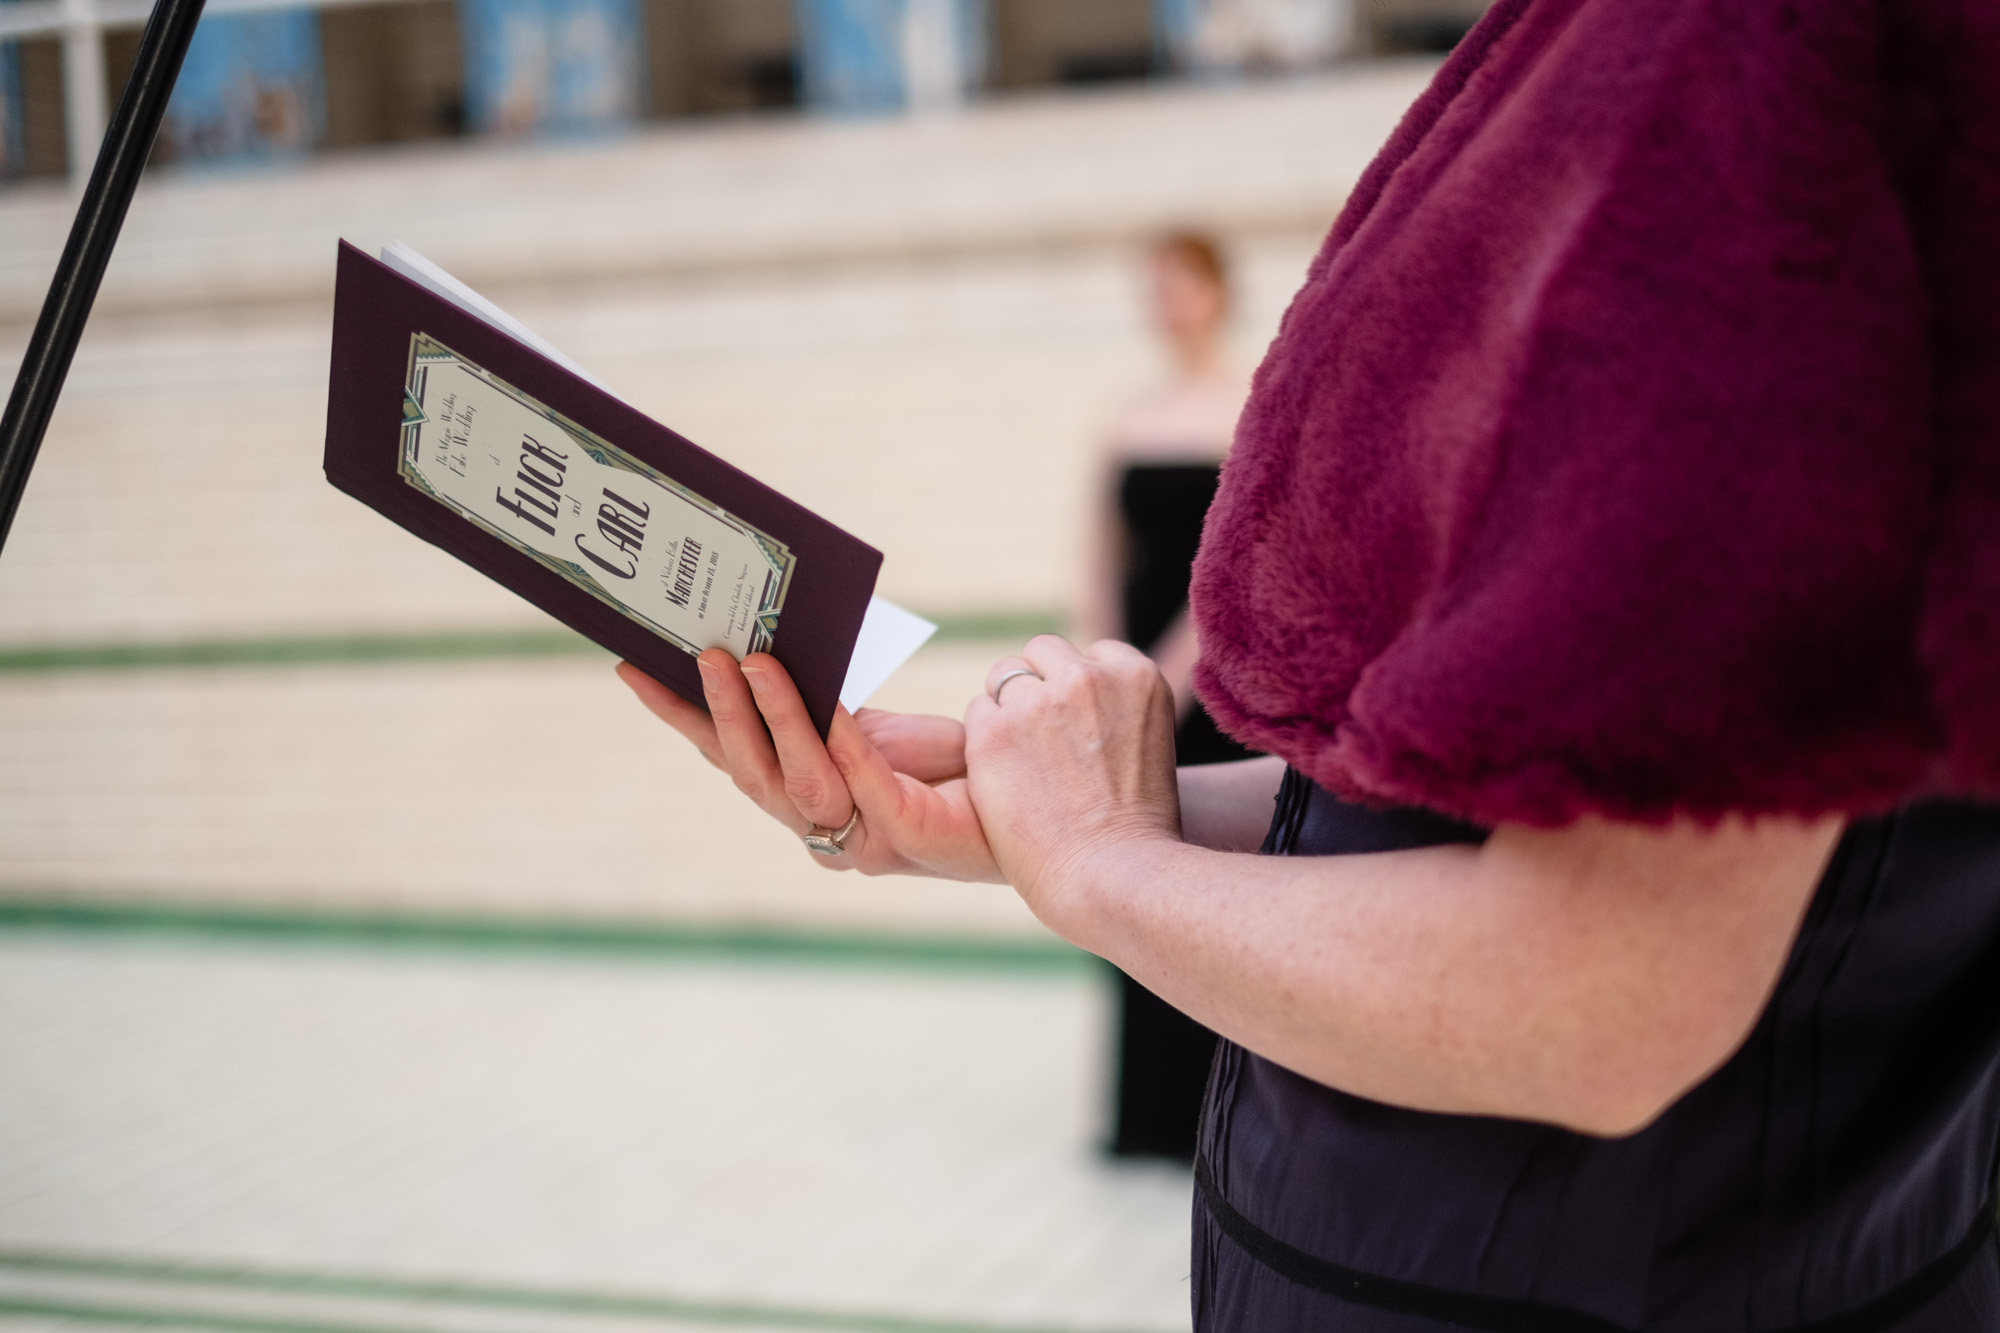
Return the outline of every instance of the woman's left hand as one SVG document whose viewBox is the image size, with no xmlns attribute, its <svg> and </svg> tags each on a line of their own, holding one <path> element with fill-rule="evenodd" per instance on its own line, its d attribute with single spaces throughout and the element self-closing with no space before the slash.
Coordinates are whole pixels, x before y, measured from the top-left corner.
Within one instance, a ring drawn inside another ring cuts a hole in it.
<svg viewBox="0 0 2000 1333">
<path fill-rule="evenodd" d="M 994 855 L 1007 879 L 1042 920 L 1072 940 L 1087 932 L 1080 890 L 1088 887 L 1087 862 L 1134 839 L 1177 841 L 1181 835 L 1174 748 L 1175 713 L 1173 691 L 1152 661 L 1130 645 L 1106 640 L 1083 651 L 1057 636 L 1031 639 L 1020 656 L 1002 659 L 987 675 L 986 694 L 972 701 L 965 716 L 971 798 Z"/>
</svg>

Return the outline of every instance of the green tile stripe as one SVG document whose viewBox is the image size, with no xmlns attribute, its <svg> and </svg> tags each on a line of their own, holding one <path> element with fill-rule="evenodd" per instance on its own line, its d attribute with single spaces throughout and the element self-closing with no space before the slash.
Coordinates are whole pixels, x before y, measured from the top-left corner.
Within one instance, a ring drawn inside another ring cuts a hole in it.
<svg viewBox="0 0 2000 1333">
<path fill-rule="evenodd" d="M 61 644 L 0 649 L 0 674 L 176 668 L 302 666 L 335 664 L 609 655 L 588 640 L 564 628 L 509 631 L 463 631 L 403 634 L 304 636 L 152 642 Z"/>
<path fill-rule="evenodd" d="M 983 1323 L 884 1314 L 700 1300 L 645 1294 L 625 1294 L 151 1261 L 118 1257 L 0 1250 L 0 1269 L 31 1274 L 208 1287 L 233 1292 L 256 1291 L 305 1297 L 417 1302 L 453 1307 L 569 1315 L 826 1331 L 830 1333 L 1076 1333 L 1057 1326 Z M 40 1294 L 0 1293 L 0 1313 L 101 1323 L 151 1324 L 237 1333 L 437 1333 L 436 1329 L 380 1324 L 363 1319 L 341 1322 L 90 1300 Z M 1120 1330 L 1095 1330 L 1099 1333 L 1132 1333 Z"/>
<path fill-rule="evenodd" d="M 585 955 L 642 960 L 698 959 L 959 972 L 1075 973 L 1093 966 L 1091 956 L 1056 938 L 912 935 L 721 924 L 613 921 L 358 911 L 80 897 L 0 889 L 0 930 L 168 936 L 348 947 Z"/>
<path fill-rule="evenodd" d="M 607 656 L 601 648 L 563 627 L 515 630 L 474 630 L 392 634 L 305 635 L 171 641 L 56 644 L 0 648 L 0 674 L 234 667 L 277 667 L 468 660 L 511 660 L 574 656 Z M 1033 610 L 932 616 L 940 628 L 934 642 L 1018 642 L 1039 633 L 1060 632 L 1064 621 L 1058 612 Z"/>
</svg>

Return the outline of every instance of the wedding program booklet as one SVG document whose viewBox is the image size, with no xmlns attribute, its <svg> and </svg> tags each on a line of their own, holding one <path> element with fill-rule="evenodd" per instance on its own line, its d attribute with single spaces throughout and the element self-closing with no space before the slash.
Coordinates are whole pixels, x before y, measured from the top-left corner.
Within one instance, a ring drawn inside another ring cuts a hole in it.
<svg viewBox="0 0 2000 1333">
<path fill-rule="evenodd" d="M 931 624 L 872 595 L 881 553 L 629 406 L 513 319 L 407 247 L 392 244 L 379 262 L 343 241 L 339 249 L 324 469 L 332 484 L 426 541 L 452 554 L 696 703 L 703 699 L 694 656 L 710 647 L 773 654 L 790 672 L 819 731 L 825 736 L 838 700 L 856 709 L 933 631 Z"/>
</svg>

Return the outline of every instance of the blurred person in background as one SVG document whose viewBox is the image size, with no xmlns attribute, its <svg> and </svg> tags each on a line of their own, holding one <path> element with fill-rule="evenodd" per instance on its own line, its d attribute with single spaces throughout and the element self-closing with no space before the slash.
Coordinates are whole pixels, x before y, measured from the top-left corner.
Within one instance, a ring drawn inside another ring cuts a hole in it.
<svg viewBox="0 0 2000 1333">
<path fill-rule="evenodd" d="M 1469 1328 L 1557 1333 L 1989 1333 L 2000 1328 L 2000 690 L 2000 7 L 1987 0 L 1499 0 L 1441 69 L 1344 207 L 1256 378 L 1195 565 L 1196 687 L 1227 731 L 1271 757 L 1175 771 L 1173 690 L 1130 645 L 1038 638 L 994 666 L 963 720 L 837 712 L 824 745 L 776 659 L 702 654 L 707 712 L 625 669 L 639 695 L 795 836 L 840 829 L 829 865 L 1009 882 L 1043 922 L 1221 1032 L 1194 1173 L 1193 1304 L 1197 1333 L 1416 1333 Z"/>
<path fill-rule="evenodd" d="M 1248 389 L 1248 377 L 1229 360 L 1225 337 L 1232 296 L 1222 251 L 1210 236 L 1183 231 L 1162 236 L 1149 249 L 1146 268 L 1151 325 L 1166 354 L 1169 377 L 1124 402 L 1104 434 L 1084 599 L 1074 621 L 1087 640 L 1123 639 L 1151 657 L 1174 693 L 1177 719 L 1175 742 L 1179 764 L 1198 765 L 1247 759 L 1251 752 L 1222 733 L 1193 694 L 1192 675 L 1198 649 L 1186 595 L 1202 528 Z M 1115 1155 L 1193 1159 L 1200 1101 L 1213 1055 L 1215 1035 L 1114 968 L 1119 983 L 1113 1121 L 1108 1147 Z"/>
</svg>

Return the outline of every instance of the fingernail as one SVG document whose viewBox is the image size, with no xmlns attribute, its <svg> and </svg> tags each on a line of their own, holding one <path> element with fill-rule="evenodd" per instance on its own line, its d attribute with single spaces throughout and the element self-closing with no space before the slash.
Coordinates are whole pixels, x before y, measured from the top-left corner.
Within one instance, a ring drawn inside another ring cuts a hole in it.
<svg viewBox="0 0 2000 1333">
<path fill-rule="evenodd" d="M 762 694 L 766 688 L 768 683 L 765 673 L 760 669 L 753 667 L 743 667 L 743 674 L 755 693 Z"/>
<path fill-rule="evenodd" d="M 708 663 L 698 659 L 697 664 L 703 683 L 705 692 L 712 693 L 716 689 L 718 681 L 715 669 Z"/>
</svg>

